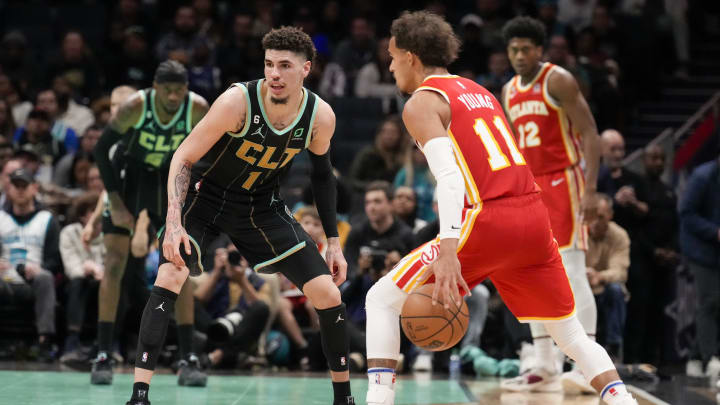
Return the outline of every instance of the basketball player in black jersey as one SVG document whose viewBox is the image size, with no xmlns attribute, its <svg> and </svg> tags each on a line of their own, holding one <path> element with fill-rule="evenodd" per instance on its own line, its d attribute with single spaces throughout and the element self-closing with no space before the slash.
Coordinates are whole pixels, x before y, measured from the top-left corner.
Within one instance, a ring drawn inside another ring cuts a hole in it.
<svg viewBox="0 0 720 405">
<path fill-rule="evenodd" d="M 106 250 L 105 271 L 99 290 L 98 355 L 93 364 L 91 375 L 91 384 L 112 384 L 112 363 L 109 357 L 113 339 L 113 333 L 124 270 L 127 262 L 130 244 L 130 232 L 139 213 L 145 208 L 155 229 L 159 229 L 166 214 L 166 186 L 169 166 L 172 154 L 208 110 L 208 103 L 200 96 L 188 91 L 187 71 L 182 65 L 174 61 L 165 61 L 158 66 L 152 88 L 137 91 L 124 102 L 111 120 L 97 144 L 94 154 L 108 194 L 108 209 L 103 213 L 102 226 Z M 192 290 L 185 288 L 179 296 L 177 308 L 178 340 L 182 359 L 178 381 L 180 385 L 205 386 L 207 376 L 199 367 L 199 362 L 191 347 L 194 323 Z M 111 161 L 109 154 L 110 148 L 117 143 L 117 148 Z"/>
<path fill-rule="evenodd" d="M 334 404 L 354 404 L 349 384 L 347 318 L 338 287 L 345 279 L 347 264 L 342 254 L 336 224 L 336 189 L 329 158 L 330 141 L 335 127 L 335 116 L 329 105 L 302 85 L 310 71 L 315 50 L 309 35 L 294 27 L 283 27 L 267 33 L 262 41 L 265 52 L 265 79 L 234 84 L 214 102 L 208 113 L 176 151 L 170 166 L 166 228 L 161 236 L 163 256 L 154 288 L 143 313 L 137 354 L 133 392 L 129 405 L 148 405 L 148 388 L 171 311 L 188 275 L 197 276 L 203 271 L 200 256 L 218 233 L 226 233 L 257 272 L 281 272 L 304 292 L 319 313 L 323 349 L 331 371 L 334 393 Z M 312 163 L 312 190 L 329 246 L 324 261 L 310 237 L 295 220 L 279 195 L 279 184 L 295 156 L 306 148 Z"/>
</svg>

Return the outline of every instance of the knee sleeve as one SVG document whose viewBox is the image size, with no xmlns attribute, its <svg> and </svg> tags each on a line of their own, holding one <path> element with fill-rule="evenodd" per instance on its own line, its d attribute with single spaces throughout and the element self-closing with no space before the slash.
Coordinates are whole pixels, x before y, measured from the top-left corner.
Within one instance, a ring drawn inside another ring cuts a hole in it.
<svg viewBox="0 0 720 405">
<path fill-rule="evenodd" d="M 566 355 L 574 360 L 580 368 L 589 382 L 598 375 L 604 372 L 615 369 L 614 364 L 604 349 L 594 341 L 589 338 L 577 318 L 574 316 L 564 320 L 545 323 L 545 327 L 560 348 Z"/>
<path fill-rule="evenodd" d="M 577 318 L 588 335 L 594 337 L 596 333 L 597 321 L 597 309 L 595 299 L 586 274 L 585 255 L 584 251 L 577 249 L 571 249 L 561 252 L 562 259 L 574 294 Z"/>
<path fill-rule="evenodd" d="M 389 277 L 385 276 L 378 281 L 369 291 L 366 297 L 366 312 L 367 316 L 366 337 L 367 359 L 397 359 L 400 351 L 400 335 L 399 318 L 402 310 L 402 306 L 408 294 L 396 286 Z"/>
<path fill-rule="evenodd" d="M 140 328 L 139 338 L 135 366 L 141 368 L 149 370 L 154 370 L 160 350 L 164 341 L 169 321 L 171 316 L 174 312 L 174 306 L 178 295 L 173 292 L 162 287 L 154 286 L 143 313 Z"/>
<path fill-rule="evenodd" d="M 349 349 L 349 339 L 347 329 L 347 317 L 345 304 L 341 303 L 340 305 L 332 308 L 317 310 L 321 331 L 321 336 L 323 351 L 326 357 L 330 370 L 338 372 L 349 370 L 348 362 L 347 358 Z"/>
</svg>

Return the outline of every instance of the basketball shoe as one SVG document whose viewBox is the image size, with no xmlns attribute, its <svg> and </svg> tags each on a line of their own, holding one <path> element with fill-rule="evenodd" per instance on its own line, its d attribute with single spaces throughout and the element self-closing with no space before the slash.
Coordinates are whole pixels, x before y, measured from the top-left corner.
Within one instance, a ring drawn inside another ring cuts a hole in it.
<svg viewBox="0 0 720 405">
<path fill-rule="evenodd" d="M 503 380 L 500 385 L 503 391 L 522 392 L 558 392 L 562 391 L 562 386 L 559 375 L 551 373 L 543 368 L 535 367 L 514 378 Z"/>
<path fill-rule="evenodd" d="M 597 394 L 596 390 L 589 384 L 579 369 L 575 368 L 570 371 L 562 374 L 561 378 L 560 378 L 564 392 L 569 395 L 588 395 Z"/>
<path fill-rule="evenodd" d="M 183 386 L 193 386 L 204 387 L 207 383 L 207 374 L 201 367 L 199 358 L 194 353 L 190 353 L 185 359 L 180 360 L 179 364 L 178 381 L 178 385 Z"/>
<path fill-rule="evenodd" d="M 91 384 L 96 385 L 107 385 L 112 384 L 113 376 L 113 361 L 105 351 L 101 351 L 93 361 L 92 359 L 91 380 Z"/>
<path fill-rule="evenodd" d="M 395 391 L 387 385 L 377 384 L 370 384 L 368 388 L 367 396 L 366 401 L 368 405 L 394 405 Z"/>
</svg>

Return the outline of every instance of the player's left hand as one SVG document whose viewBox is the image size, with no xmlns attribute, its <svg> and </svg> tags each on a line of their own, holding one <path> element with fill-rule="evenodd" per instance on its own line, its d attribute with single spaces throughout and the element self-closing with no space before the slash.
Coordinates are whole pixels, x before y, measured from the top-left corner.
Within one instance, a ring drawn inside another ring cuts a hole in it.
<svg viewBox="0 0 720 405">
<path fill-rule="evenodd" d="M 347 263 L 342 252 L 339 241 L 337 237 L 328 238 L 328 246 L 325 259 L 333 278 L 335 285 L 340 286 L 346 280 L 347 270 Z"/>
<path fill-rule="evenodd" d="M 451 301 L 459 307 L 461 304 L 462 296 L 458 287 L 458 283 L 464 291 L 469 295 L 470 289 L 462 276 L 460 263 L 456 255 L 449 254 L 443 255 L 441 253 L 437 260 L 431 264 L 426 272 L 428 278 L 431 272 L 435 277 L 435 284 L 432 296 L 432 304 L 436 305 L 440 297 L 444 305 L 445 309 L 449 310 Z"/>
<path fill-rule="evenodd" d="M 596 192 L 594 190 L 586 189 L 582 197 L 580 208 L 581 212 L 580 213 L 583 223 L 587 224 L 594 220 L 597 216 L 598 200 Z"/>
</svg>

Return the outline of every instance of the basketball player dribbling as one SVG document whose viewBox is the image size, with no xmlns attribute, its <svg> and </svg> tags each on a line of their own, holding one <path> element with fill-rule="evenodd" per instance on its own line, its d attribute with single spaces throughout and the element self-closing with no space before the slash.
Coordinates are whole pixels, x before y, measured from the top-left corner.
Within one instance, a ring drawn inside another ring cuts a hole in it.
<svg viewBox="0 0 720 405">
<path fill-rule="evenodd" d="M 434 283 L 433 304 L 441 300 L 447 308 L 453 300 L 459 307 L 461 296 L 458 285 L 466 292 L 486 278 L 490 278 L 510 310 L 521 322 L 538 321 L 545 323 L 548 333 L 563 351 L 576 361 L 592 385 L 609 405 L 638 404 L 627 391 L 610 358 L 600 345 L 589 339 L 576 317 L 573 294 L 552 232 L 547 212 L 532 174 L 513 137 L 501 105 L 487 90 L 470 80 L 448 74 L 447 67 L 456 57 L 460 44 L 449 24 L 437 15 L 422 11 L 404 14 L 392 23 L 389 49 L 392 59 L 390 67 L 400 91 L 411 95 L 403 110 L 403 120 L 409 132 L 426 156 L 429 166 L 437 181 L 440 227 L 439 236 L 409 254 L 371 288 L 366 297 L 368 378 L 367 404 L 394 404 L 394 372 L 400 348 L 399 316 L 408 294 L 423 283 Z"/>
<path fill-rule="evenodd" d="M 541 61 L 545 39 L 544 23 L 529 17 L 516 17 L 504 25 L 503 33 L 510 61 L 517 75 L 503 87 L 503 105 L 517 137 L 517 144 L 541 189 L 543 202 L 548 210 L 553 234 L 558 243 L 563 261 L 575 297 L 577 317 L 591 339 L 595 338 L 597 315 L 596 303 L 586 273 L 585 257 L 586 235 L 583 219 L 590 220 L 595 214 L 595 194 L 600 155 L 600 142 L 594 119 L 574 77 L 562 67 Z M 564 386 L 566 393 L 595 393 L 576 367 L 560 378 L 555 359 L 552 341 L 543 324 L 532 322 L 530 328 L 533 338 L 533 361 L 518 377 L 503 381 L 502 389 L 512 391 L 560 391 Z M 584 158 L 585 176 L 580 166 Z"/>
<path fill-rule="evenodd" d="M 157 279 L 142 316 L 135 368 L 135 382 L 129 405 L 147 405 L 149 385 L 175 302 L 189 275 L 197 276 L 203 271 L 201 256 L 220 233 L 226 233 L 256 271 L 267 273 L 281 272 L 307 296 L 316 309 L 319 318 L 323 350 L 330 369 L 334 394 L 333 405 L 354 405 L 349 379 L 347 316 L 338 286 L 345 281 L 347 266 L 339 242 L 336 218 L 336 184 L 329 158 L 329 149 L 335 126 L 335 115 L 328 104 L 302 85 L 310 71 L 315 53 L 313 42 L 307 34 L 294 27 L 284 27 L 270 31 L 262 39 L 265 56 L 264 79 L 234 84 L 215 101 L 208 112 L 173 155 L 169 172 L 166 226 L 160 237 L 162 253 Z M 306 148 L 312 167 L 311 179 L 312 191 L 328 244 L 324 261 L 311 238 L 294 218 L 279 194 L 279 183 L 289 169 L 293 158 Z"/>
</svg>

